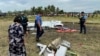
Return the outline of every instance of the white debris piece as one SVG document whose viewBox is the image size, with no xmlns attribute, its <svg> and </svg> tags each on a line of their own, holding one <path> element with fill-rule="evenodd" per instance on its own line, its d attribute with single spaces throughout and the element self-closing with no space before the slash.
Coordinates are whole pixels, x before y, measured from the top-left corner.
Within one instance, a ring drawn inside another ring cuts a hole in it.
<svg viewBox="0 0 100 56">
<path fill-rule="evenodd" d="M 47 46 L 39 43 L 37 43 L 37 46 L 39 46 L 41 51 L 40 50 L 39 55 L 41 55 L 45 50 Z"/>
<path fill-rule="evenodd" d="M 53 50 L 49 50 L 47 47 L 46 50 L 45 50 L 43 55 L 46 56 L 54 56 L 54 52 L 55 53 Z"/>
<path fill-rule="evenodd" d="M 56 21 L 52 20 L 50 21 L 43 21 L 42 27 L 44 27 L 55 28 L 55 26 L 63 26 L 63 23 L 60 21 L 54 20 Z"/>
<path fill-rule="evenodd" d="M 32 23 L 28 22 L 27 30 L 35 30 L 34 25 L 36 23 Z"/>
<path fill-rule="evenodd" d="M 70 42 L 63 40 L 61 44 L 62 45 L 66 47 L 70 48 Z"/>
<path fill-rule="evenodd" d="M 57 49 L 56 56 L 65 56 L 66 54 L 67 48 L 65 46 L 61 46 L 59 47 L 61 48 Z"/>
</svg>

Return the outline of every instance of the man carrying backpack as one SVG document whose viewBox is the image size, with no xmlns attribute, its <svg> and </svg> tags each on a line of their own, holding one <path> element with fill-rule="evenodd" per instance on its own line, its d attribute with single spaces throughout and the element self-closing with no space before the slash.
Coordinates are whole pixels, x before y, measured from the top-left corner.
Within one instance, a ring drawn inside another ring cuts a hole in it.
<svg viewBox="0 0 100 56">
<path fill-rule="evenodd" d="M 23 26 L 24 34 L 26 34 L 28 22 L 27 24 L 28 20 L 28 19 L 23 13 L 20 15 L 21 25 Z"/>
</svg>

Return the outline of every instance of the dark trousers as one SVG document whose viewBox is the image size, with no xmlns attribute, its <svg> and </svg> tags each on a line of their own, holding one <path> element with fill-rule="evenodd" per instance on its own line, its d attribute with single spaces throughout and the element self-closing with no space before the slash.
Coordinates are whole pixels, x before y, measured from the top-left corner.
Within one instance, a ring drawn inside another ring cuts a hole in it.
<svg viewBox="0 0 100 56">
<path fill-rule="evenodd" d="M 27 25 L 21 25 L 23 26 L 24 34 L 26 34 L 27 29 Z"/>
<path fill-rule="evenodd" d="M 84 21 L 80 21 L 80 33 L 82 33 L 84 29 L 84 34 L 86 34 L 86 27 L 84 23 L 86 22 Z"/>
<path fill-rule="evenodd" d="M 44 32 L 43 28 L 40 32 L 40 29 L 37 25 L 36 29 L 37 27 L 36 38 L 37 42 L 41 36 L 42 36 Z"/>
</svg>

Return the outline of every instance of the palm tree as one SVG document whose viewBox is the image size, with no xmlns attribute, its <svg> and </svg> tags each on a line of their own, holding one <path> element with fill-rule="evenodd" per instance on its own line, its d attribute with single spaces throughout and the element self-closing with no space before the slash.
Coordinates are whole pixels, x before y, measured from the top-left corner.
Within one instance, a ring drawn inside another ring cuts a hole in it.
<svg viewBox="0 0 100 56">
<path fill-rule="evenodd" d="M 56 9 L 56 13 L 58 17 L 59 10 L 58 6 Z"/>
<path fill-rule="evenodd" d="M 34 16 L 36 12 L 36 8 L 34 7 L 31 8 L 31 12 Z"/>
<path fill-rule="evenodd" d="M 55 6 L 53 5 L 51 5 L 50 11 L 54 13 L 55 13 Z"/>
<path fill-rule="evenodd" d="M 48 14 L 48 10 L 45 6 L 44 11 L 44 15 L 47 15 Z"/>
<path fill-rule="evenodd" d="M 37 8 L 36 9 L 36 13 L 40 13 L 39 12 L 43 13 L 43 10 L 41 6 Z"/>
</svg>

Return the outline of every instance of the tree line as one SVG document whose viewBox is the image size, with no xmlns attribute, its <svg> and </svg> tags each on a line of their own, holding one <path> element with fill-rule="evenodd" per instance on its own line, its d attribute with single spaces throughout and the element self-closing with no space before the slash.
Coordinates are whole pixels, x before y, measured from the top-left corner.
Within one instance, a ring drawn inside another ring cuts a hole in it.
<svg viewBox="0 0 100 56">
<path fill-rule="evenodd" d="M 35 15 L 39 12 L 43 13 L 44 17 L 45 16 L 51 15 L 50 16 L 61 14 L 65 14 L 65 13 L 69 15 L 69 14 L 73 14 L 71 15 L 81 13 L 79 12 L 66 12 L 58 7 L 56 7 L 53 5 L 49 5 L 45 7 L 39 6 L 40 7 L 36 7 L 34 6 L 28 10 L 18 11 L 16 10 L 12 12 L 13 11 L 9 11 L 5 13 L 2 13 L 1 9 L 0 12 L 0 16 L 5 15 L 3 16 L 8 15 L 15 15 L 23 13 L 29 15 Z M 100 14 L 100 10 L 95 10 L 92 14 L 96 15 L 94 14 Z"/>
<path fill-rule="evenodd" d="M 43 15 L 55 15 L 56 13 L 56 15 L 60 14 L 64 14 L 64 11 L 60 9 L 58 8 L 60 7 L 56 7 L 53 5 L 49 5 L 45 7 L 40 6 L 38 7 L 33 6 L 32 8 L 28 10 L 18 11 L 16 10 L 12 12 L 13 11 L 9 11 L 5 14 L 10 15 L 16 15 L 22 13 L 29 15 L 35 15 L 39 12 L 43 13 Z M 0 15 L 2 12 L 3 11 L 0 11 Z"/>
</svg>

